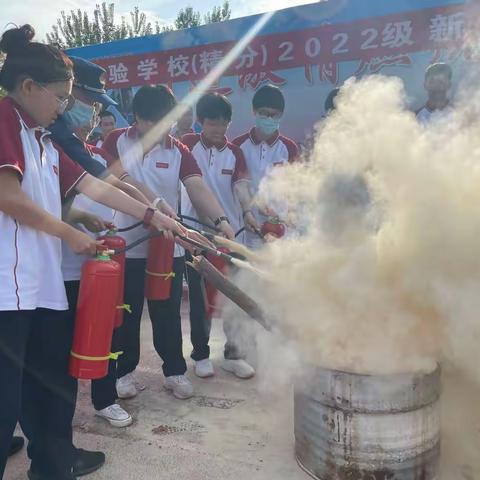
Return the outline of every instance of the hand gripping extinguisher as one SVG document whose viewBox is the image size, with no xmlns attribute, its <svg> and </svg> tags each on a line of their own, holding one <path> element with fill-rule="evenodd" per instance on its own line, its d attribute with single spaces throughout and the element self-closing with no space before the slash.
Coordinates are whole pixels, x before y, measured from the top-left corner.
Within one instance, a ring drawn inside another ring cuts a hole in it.
<svg viewBox="0 0 480 480">
<path fill-rule="evenodd" d="M 205 286 L 205 290 L 206 312 L 208 317 L 212 317 L 216 311 L 216 307 L 218 303 L 218 290 L 209 283 L 205 281 L 204 286 Z M 227 263 L 223 257 L 209 253 L 206 256 L 207 260 L 218 270 L 225 275 L 228 273 L 228 267 Z M 230 253 L 229 249 L 223 248 L 219 248 L 218 251 L 225 253 Z"/>
<path fill-rule="evenodd" d="M 170 296 L 172 279 L 176 274 L 172 271 L 175 245 L 174 241 L 168 239 L 163 235 L 156 235 L 149 240 L 145 280 L 145 297 L 149 300 L 167 300 Z"/>
<path fill-rule="evenodd" d="M 92 259 L 87 260 L 82 267 L 81 281 L 75 321 L 74 335 L 69 366 L 69 374 L 78 379 L 97 379 L 105 377 L 108 371 L 108 365 L 110 358 L 114 358 L 110 352 L 114 325 L 121 283 L 121 268 L 117 261 L 113 261 L 105 252 Z"/>
<path fill-rule="evenodd" d="M 113 228 L 104 235 L 98 238 L 98 240 L 103 240 L 103 246 L 110 250 L 113 250 L 119 253 L 112 256 L 112 260 L 113 260 L 119 263 L 121 271 L 121 283 L 118 301 L 116 308 L 116 314 L 114 326 L 116 328 L 120 327 L 123 323 L 123 314 L 124 310 L 130 311 L 130 307 L 124 303 L 124 289 L 125 255 L 125 251 L 126 243 L 123 237 L 116 235 L 116 230 Z"/>
</svg>

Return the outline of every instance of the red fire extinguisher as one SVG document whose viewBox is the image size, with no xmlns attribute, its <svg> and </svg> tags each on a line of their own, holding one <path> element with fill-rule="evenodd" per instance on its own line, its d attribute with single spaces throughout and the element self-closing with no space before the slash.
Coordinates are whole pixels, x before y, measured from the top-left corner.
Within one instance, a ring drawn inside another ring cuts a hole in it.
<svg viewBox="0 0 480 480">
<path fill-rule="evenodd" d="M 83 264 L 75 323 L 74 334 L 69 366 L 69 374 L 78 379 L 97 379 L 105 377 L 108 371 L 108 364 L 112 355 L 110 351 L 121 282 L 121 269 L 119 264 L 111 259 L 105 252 L 95 258 L 88 260 Z"/>
<path fill-rule="evenodd" d="M 116 235 L 115 229 L 113 229 L 108 231 L 106 235 L 99 237 L 98 240 L 103 240 L 103 245 L 108 249 L 116 251 L 121 251 L 121 253 L 112 256 L 112 260 L 113 260 L 119 263 L 121 271 L 121 282 L 119 296 L 116 309 L 117 309 L 114 326 L 117 328 L 123 324 L 123 311 L 130 308 L 124 304 L 124 292 L 125 252 L 122 250 L 126 247 L 126 243 L 123 237 Z"/>
<path fill-rule="evenodd" d="M 149 239 L 148 250 L 148 254 L 145 279 L 145 297 L 149 300 L 167 300 L 170 296 L 172 279 L 175 275 L 173 271 L 173 265 L 175 242 L 168 239 L 163 235 L 159 235 Z"/>
<path fill-rule="evenodd" d="M 205 295 L 207 315 L 211 317 L 215 314 L 218 301 L 218 290 L 211 285 L 207 282 L 205 282 Z M 228 273 L 228 267 L 227 263 L 224 258 L 220 256 L 208 253 L 206 256 L 207 260 L 224 275 Z M 228 249 L 224 248 L 219 248 L 218 251 L 225 253 L 230 253 Z"/>
</svg>

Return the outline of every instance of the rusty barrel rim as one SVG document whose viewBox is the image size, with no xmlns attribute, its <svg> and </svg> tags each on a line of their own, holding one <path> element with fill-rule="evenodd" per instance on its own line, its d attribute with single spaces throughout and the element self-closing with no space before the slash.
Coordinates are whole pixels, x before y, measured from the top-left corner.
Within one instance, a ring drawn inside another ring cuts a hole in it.
<svg viewBox="0 0 480 480">
<path fill-rule="evenodd" d="M 376 375 L 355 373 L 325 369 L 321 367 L 311 367 L 313 373 L 308 380 L 310 386 L 306 388 L 300 384 L 306 380 L 295 382 L 295 396 L 305 396 L 328 407 L 340 409 L 347 412 L 368 413 L 379 413 L 387 411 L 392 413 L 408 411 L 432 404 L 440 398 L 441 392 L 441 368 L 438 363 L 432 372 L 422 372 Z"/>
</svg>

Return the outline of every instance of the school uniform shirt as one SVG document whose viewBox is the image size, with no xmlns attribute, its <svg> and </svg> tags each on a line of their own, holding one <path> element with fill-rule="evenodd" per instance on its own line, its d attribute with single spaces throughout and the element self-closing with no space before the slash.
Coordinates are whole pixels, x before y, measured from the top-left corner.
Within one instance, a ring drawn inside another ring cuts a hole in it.
<svg viewBox="0 0 480 480">
<path fill-rule="evenodd" d="M 74 253 L 70 248 L 67 243 L 62 241 L 62 271 L 64 281 L 80 281 L 82 265 L 91 256 L 85 255 L 79 255 Z M 76 196 L 73 202 L 72 207 L 92 214 L 107 222 L 112 222 L 114 211 L 109 207 L 93 200 L 82 194 Z M 114 161 L 112 157 L 104 150 L 88 144 L 84 144 L 86 149 L 94 160 L 98 162 L 103 168 L 108 168 Z M 96 235 L 88 230 L 82 225 L 75 225 L 76 228 L 94 238 Z"/>
<path fill-rule="evenodd" d="M 170 135 L 174 138 L 181 140 L 181 137 L 184 137 L 185 135 L 195 133 L 193 129 L 191 128 L 186 132 L 185 132 L 182 136 L 178 130 L 176 123 L 172 128 L 170 132 Z"/>
<path fill-rule="evenodd" d="M 194 176 L 202 176 L 201 171 L 192 155 L 186 146 L 169 135 L 162 142 L 156 143 L 148 153 L 144 153 L 136 127 L 132 126 L 124 129 L 118 129 L 111 132 L 104 143 L 104 148 L 112 157 L 121 161 L 123 169 L 135 180 L 144 184 L 155 194 L 164 198 L 175 211 L 177 211 L 179 198 L 178 187 L 179 181 L 183 182 L 188 178 Z M 124 238 L 128 244 L 146 235 L 148 231 L 142 225 L 132 230 L 124 233 Z M 127 252 L 127 258 L 147 258 L 148 242 L 144 242 Z M 115 224 L 119 227 L 126 227 L 138 222 L 135 218 L 117 211 L 115 215 Z M 179 257 L 184 254 L 184 250 L 176 244 L 174 257 Z"/>
<path fill-rule="evenodd" d="M 62 200 L 68 197 L 86 173 L 81 167 L 76 164 L 57 146 L 49 139 L 49 132 L 41 127 L 9 97 L 5 97 L 0 103 L 0 169 L 11 169 L 18 173 L 22 190 L 32 201 L 55 217 L 61 220 Z M 0 211 L 0 311 L 21 310 L 33 310 L 37 308 L 44 308 L 56 310 L 67 310 L 68 306 L 61 269 L 62 249 L 60 239 L 19 223 L 15 219 Z"/>
<path fill-rule="evenodd" d="M 247 167 L 242 150 L 237 146 L 229 142 L 225 138 L 223 144 L 217 147 L 207 141 L 202 134 L 189 134 L 182 137 L 182 141 L 191 151 L 202 173 L 203 180 L 216 197 L 229 220 L 232 227 L 236 233 L 243 226 L 242 211 L 241 206 L 234 193 L 233 186 L 238 182 L 249 178 Z M 199 218 L 185 189 L 182 189 L 182 196 L 181 200 L 182 214 L 195 218 Z"/>
<path fill-rule="evenodd" d="M 426 105 L 420 109 L 416 113 L 416 118 L 420 124 L 425 125 L 432 122 L 451 114 L 453 111 L 452 105 L 448 104 L 445 108 L 441 109 L 434 110 L 430 110 Z"/>
<path fill-rule="evenodd" d="M 261 182 L 265 177 L 269 175 L 273 168 L 295 162 L 298 157 L 299 153 L 298 147 L 294 141 L 280 134 L 278 131 L 264 141 L 259 140 L 255 134 L 255 130 L 253 127 L 250 131 L 234 139 L 232 143 L 241 148 L 245 158 L 248 171 L 251 178 L 252 186 L 254 193 L 257 193 Z M 246 244 L 254 248 L 258 247 L 261 243 L 257 235 L 247 231 L 246 234 Z M 259 213 L 258 209 L 253 208 L 253 211 L 260 224 L 266 221 L 267 217 Z"/>
</svg>

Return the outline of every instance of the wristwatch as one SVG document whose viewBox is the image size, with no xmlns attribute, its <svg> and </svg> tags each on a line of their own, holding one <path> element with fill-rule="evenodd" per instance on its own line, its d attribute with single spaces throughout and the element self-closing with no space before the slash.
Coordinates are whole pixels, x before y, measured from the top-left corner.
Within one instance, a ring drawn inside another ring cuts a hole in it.
<svg viewBox="0 0 480 480">
<path fill-rule="evenodd" d="M 152 205 L 154 208 L 158 208 L 159 203 L 160 203 L 164 200 L 163 197 L 157 197 L 157 199 L 156 197 L 152 203 Z"/>
<path fill-rule="evenodd" d="M 214 221 L 214 225 L 217 226 L 224 221 L 230 224 L 228 217 L 224 216 L 220 216 Z"/>
<path fill-rule="evenodd" d="M 145 213 L 143 220 L 143 224 L 144 228 L 148 228 L 150 226 L 151 222 L 152 219 L 155 213 L 155 211 L 153 208 L 149 207 L 148 207 Z"/>
</svg>

